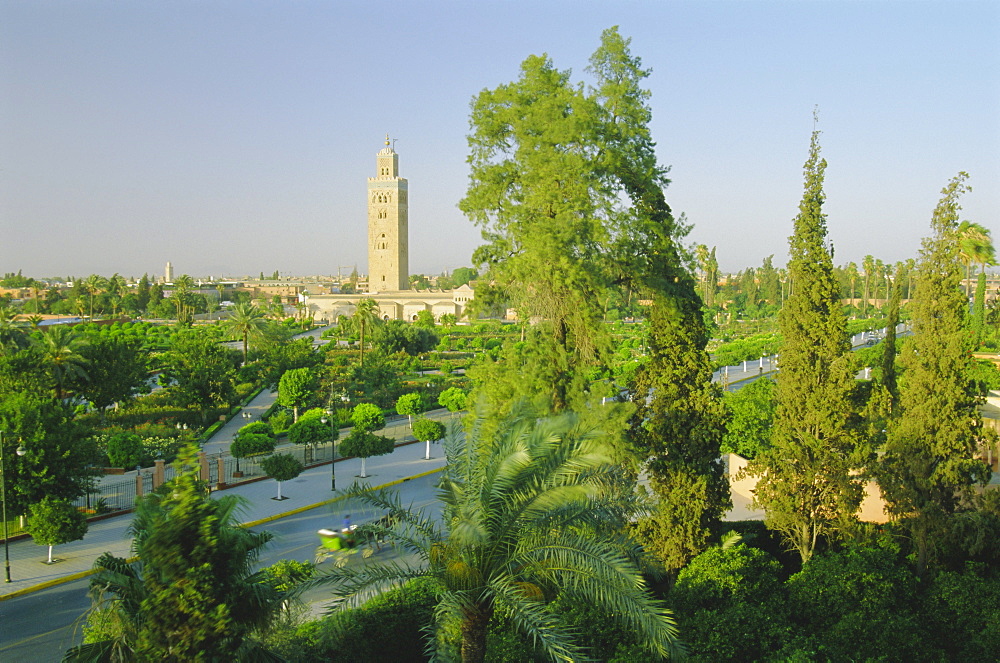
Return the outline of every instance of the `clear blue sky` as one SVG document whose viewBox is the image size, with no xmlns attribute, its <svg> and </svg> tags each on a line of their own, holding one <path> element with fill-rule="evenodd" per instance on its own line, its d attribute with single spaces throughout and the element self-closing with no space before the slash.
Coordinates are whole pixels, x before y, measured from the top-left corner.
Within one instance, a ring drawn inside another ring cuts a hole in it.
<svg viewBox="0 0 1000 663">
<path fill-rule="evenodd" d="M 890 262 L 916 256 L 941 188 L 960 170 L 968 170 L 973 191 L 963 199 L 964 217 L 1000 231 L 1000 1 L 870 2 L 467 1 L 205 1 L 193 2 L 0 0 L 0 272 L 23 270 L 29 276 L 161 273 L 165 262 L 192 276 L 255 274 L 260 271 L 296 274 L 335 273 L 341 265 L 367 270 L 365 188 L 386 133 L 397 139 L 401 174 L 410 181 L 410 272 L 436 273 L 468 264 L 480 235 L 455 207 L 467 185 L 466 147 L 469 101 L 478 91 L 512 81 L 524 57 L 545 52 L 579 81 L 603 29 L 616 24 L 649 69 L 654 134 L 661 163 L 672 167 L 668 201 L 694 225 L 689 241 L 716 246 L 723 271 L 758 265 L 770 253 L 782 265 L 801 192 L 814 106 L 820 107 L 829 227 L 839 265 L 870 254 Z"/>
</svg>

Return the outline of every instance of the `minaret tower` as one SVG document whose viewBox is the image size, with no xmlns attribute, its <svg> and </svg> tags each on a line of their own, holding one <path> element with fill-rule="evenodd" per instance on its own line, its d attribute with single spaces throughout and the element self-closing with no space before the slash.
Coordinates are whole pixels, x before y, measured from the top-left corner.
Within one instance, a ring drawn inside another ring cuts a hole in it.
<svg viewBox="0 0 1000 663">
<path fill-rule="evenodd" d="M 408 184 L 406 179 L 398 176 L 398 155 L 392 147 L 387 133 L 384 149 L 377 153 L 377 176 L 368 178 L 368 284 L 369 292 L 377 292 L 407 290 L 409 281 L 408 266 Z"/>
</svg>

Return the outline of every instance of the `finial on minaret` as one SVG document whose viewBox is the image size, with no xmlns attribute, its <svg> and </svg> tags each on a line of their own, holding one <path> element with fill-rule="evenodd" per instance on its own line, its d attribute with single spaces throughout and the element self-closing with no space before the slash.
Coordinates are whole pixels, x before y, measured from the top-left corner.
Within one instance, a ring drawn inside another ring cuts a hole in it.
<svg viewBox="0 0 1000 663">
<path fill-rule="evenodd" d="M 390 146 L 390 140 L 388 132 L 386 135 L 385 144 L 386 146 Z"/>
</svg>

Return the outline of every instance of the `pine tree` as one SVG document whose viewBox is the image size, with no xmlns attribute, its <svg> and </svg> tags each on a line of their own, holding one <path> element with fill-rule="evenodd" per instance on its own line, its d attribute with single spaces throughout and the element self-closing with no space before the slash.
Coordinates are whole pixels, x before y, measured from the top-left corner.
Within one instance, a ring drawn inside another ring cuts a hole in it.
<svg viewBox="0 0 1000 663">
<path fill-rule="evenodd" d="M 857 435 L 850 424 L 853 409 L 850 397 L 855 383 L 846 326 L 841 309 L 839 286 L 833 271 L 832 246 L 828 245 L 826 221 L 822 208 L 825 198 L 823 186 L 826 161 L 820 157 L 819 132 L 813 131 L 809 157 L 805 165 L 805 188 L 790 240 L 789 272 L 793 288 L 778 317 L 783 340 L 777 384 L 777 407 L 771 447 L 748 465 L 748 474 L 759 477 L 754 503 L 766 510 L 766 524 L 780 533 L 805 562 L 810 559 L 822 536 L 829 535 L 853 518 L 862 497 L 861 487 L 852 476 Z"/>
<path fill-rule="evenodd" d="M 970 498 L 972 485 L 989 479 L 989 467 L 973 457 L 982 423 L 977 406 L 977 395 L 970 377 L 972 341 L 969 334 L 966 298 L 961 289 L 962 265 L 958 258 L 959 248 L 958 227 L 959 197 L 970 188 L 964 183 L 968 175 L 960 172 L 945 188 L 931 219 L 932 235 L 923 241 L 912 307 L 914 336 L 900 357 L 904 370 L 900 399 L 901 415 L 890 424 L 879 481 L 891 515 L 907 518 L 917 552 L 917 570 L 922 573 L 929 563 L 934 540 L 943 534 L 949 517 Z"/>
</svg>

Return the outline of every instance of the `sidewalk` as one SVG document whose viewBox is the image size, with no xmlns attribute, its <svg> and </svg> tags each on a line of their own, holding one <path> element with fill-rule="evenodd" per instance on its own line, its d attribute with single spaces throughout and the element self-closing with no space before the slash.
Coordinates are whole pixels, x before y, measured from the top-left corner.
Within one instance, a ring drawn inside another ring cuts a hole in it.
<svg viewBox="0 0 1000 663">
<path fill-rule="evenodd" d="M 130 555 L 130 539 L 125 533 L 133 518 L 130 513 L 100 521 L 92 522 L 84 539 L 55 547 L 53 557 L 61 561 L 52 565 L 46 565 L 47 547 L 37 545 L 30 539 L 10 542 L 9 549 L 12 583 L 0 583 L 0 601 L 89 575 L 96 557 L 106 551 L 123 558 Z M 213 496 L 235 494 L 248 500 L 241 521 L 251 527 L 301 512 L 332 501 L 330 463 L 305 470 L 298 478 L 282 483 L 282 495 L 288 498 L 281 501 L 271 499 L 277 495 L 277 483 L 270 479 L 241 484 L 224 491 L 213 492 Z M 335 465 L 338 488 L 347 488 L 355 480 L 376 487 L 392 485 L 442 469 L 446 464 L 441 444 L 431 446 L 431 460 L 423 460 L 425 445 L 421 443 L 404 443 L 391 454 L 367 459 L 366 468 L 369 476 L 365 479 L 357 478 L 361 465 L 359 458 L 339 459 Z"/>
</svg>

